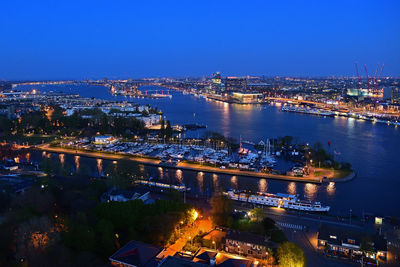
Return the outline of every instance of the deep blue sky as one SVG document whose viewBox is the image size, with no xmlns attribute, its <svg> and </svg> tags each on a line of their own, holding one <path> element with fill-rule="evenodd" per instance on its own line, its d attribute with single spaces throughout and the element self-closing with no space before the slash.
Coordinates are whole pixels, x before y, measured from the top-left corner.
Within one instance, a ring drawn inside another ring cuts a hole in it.
<svg viewBox="0 0 400 267">
<path fill-rule="evenodd" d="M 354 61 L 359 61 L 360 68 L 365 63 L 373 74 L 378 63 L 385 63 L 384 75 L 400 76 L 400 1 L 283 1 L 222 1 L 218 0 L 154 1 L 86 1 L 2 0 L 0 6 L 0 79 L 53 79 L 117 77 L 188 76 L 198 76 L 209 75 L 215 71 L 220 71 L 225 75 L 280 75 L 309 76 L 354 75 Z"/>
</svg>

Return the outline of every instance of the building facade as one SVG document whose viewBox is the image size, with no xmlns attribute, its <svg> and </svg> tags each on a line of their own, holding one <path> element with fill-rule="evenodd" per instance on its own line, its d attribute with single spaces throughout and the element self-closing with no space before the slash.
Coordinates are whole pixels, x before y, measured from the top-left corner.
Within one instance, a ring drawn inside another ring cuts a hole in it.
<svg viewBox="0 0 400 267">
<path fill-rule="evenodd" d="M 229 253 L 252 257 L 260 259 L 267 259 L 269 255 L 268 249 L 270 246 L 268 241 L 265 237 L 258 235 L 253 234 L 246 232 L 242 232 L 231 230 L 229 230 L 225 238 L 225 251 Z"/>
<path fill-rule="evenodd" d="M 350 259 L 355 262 L 376 265 L 380 262 L 385 262 L 387 257 L 387 241 L 382 237 L 376 234 L 366 233 L 350 228 L 336 227 L 324 224 L 320 228 L 318 234 L 318 241 L 317 245 L 319 250 L 327 256 L 338 258 Z M 367 251 L 365 247 L 370 247 Z"/>
</svg>

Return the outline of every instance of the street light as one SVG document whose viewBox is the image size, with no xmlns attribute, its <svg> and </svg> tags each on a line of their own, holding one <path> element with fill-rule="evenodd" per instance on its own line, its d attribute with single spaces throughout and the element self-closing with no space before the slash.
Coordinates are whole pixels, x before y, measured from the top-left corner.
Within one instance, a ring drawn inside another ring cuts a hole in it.
<svg viewBox="0 0 400 267">
<path fill-rule="evenodd" d="M 214 246 L 215 251 L 216 249 L 216 243 L 213 239 L 212 243 Z"/>
</svg>

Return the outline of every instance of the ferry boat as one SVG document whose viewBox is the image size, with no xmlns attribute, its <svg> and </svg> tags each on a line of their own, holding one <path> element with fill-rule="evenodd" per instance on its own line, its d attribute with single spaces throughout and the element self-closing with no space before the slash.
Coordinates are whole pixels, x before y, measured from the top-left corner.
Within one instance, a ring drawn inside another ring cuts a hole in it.
<svg viewBox="0 0 400 267">
<path fill-rule="evenodd" d="M 253 193 L 235 190 L 231 190 L 227 192 L 228 198 L 239 201 L 257 204 L 275 207 L 289 209 L 299 210 L 303 211 L 322 212 L 328 212 L 331 208 L 328 206 L 324 206 L 319 202 L 313 202 L 299 199 L 293 195 L 280 193 L 274 194 L 257 192 L 259 193 Z"/>
<path fill-rule="evenodd" d="M 150 95 L 153 97 L 158 98 L 172 98 L 172 95 L 168 94 L 163 94 L 155 93 Z"/>
<path fill-rule="evenodd" d="M 143 185 L 158 187 L 163 188 L 171 188 L 176 190 L 180 192 L 189 191 L 190 191 L 190 188 L 186 187 L 185 184 L 181 183 L 176 185 L 172 184 L 168 184 L 157 181 L 152 180 L 152 179 L 147 180 L 141 179 L 137 179 L 139 180 L 135 180 L 135 183 Z"/>
</svg>

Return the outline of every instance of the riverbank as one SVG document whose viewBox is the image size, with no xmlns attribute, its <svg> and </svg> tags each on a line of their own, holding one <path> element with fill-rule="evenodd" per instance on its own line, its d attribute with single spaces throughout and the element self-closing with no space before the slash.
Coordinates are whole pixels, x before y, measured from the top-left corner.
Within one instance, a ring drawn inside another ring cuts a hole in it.
<svg viewBox="0 0 400 267">
<path fill-rule="evenodd" d="M 120 160 L 124 159 L 129 160 L 146 165 L 149 165 L 174 169 L 179 169 L 193 171 L 222 174 L 229 175 L 249 177 L 261 179 L 270 179 L 296 182 L 322 184 L 323 178 L 326 177 L 325 181 L 336 181 L 344 178 L 333 170 L 319 169 L 313 173 L 318 173 L 318 176 L 312 174 L 306 177 L 300 177 L 285 175 L 273 174 L 239 170 L 237 169 L 223 169 L 216 167 L 208 166 L 187 162 L 181 162 L 176 165 L 167 164 L 158 159 L 146 157 L 139 157 L 125 154 L 117 153 L 114 154 L 106 152 L 88 151 L 57 147 L 52 147 L 47 144 L 43 145 L 39 145 L 32 148 L 34 149 L 49 152 L 70 154 L 80 156 L 110 160 Z"/>
</svg>

